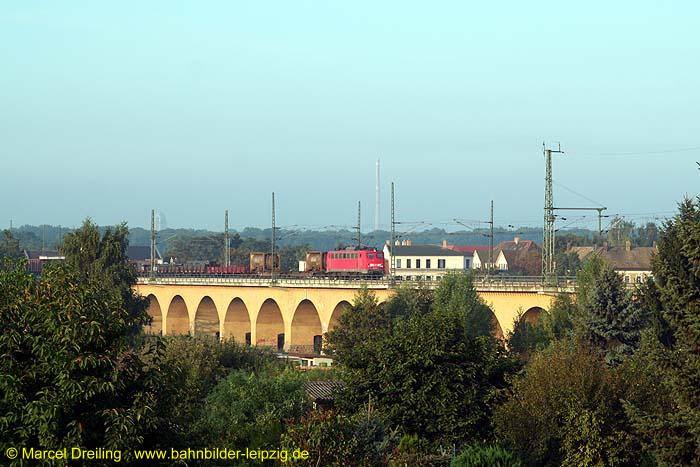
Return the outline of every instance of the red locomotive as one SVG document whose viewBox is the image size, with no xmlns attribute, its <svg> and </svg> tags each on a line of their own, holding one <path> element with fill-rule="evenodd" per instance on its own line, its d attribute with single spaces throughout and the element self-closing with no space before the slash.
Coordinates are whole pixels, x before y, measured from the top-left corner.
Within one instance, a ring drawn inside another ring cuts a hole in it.
<svg viewBox="0 0 700 467">
<path fill-rule="evenodd" d="M 366 249 L 349 249 L 325 252 L 307 252 L 304 271 L 314 274 L 349 275 L 384 275 L 384 257 L 383 252 L 374 248 Z"/>
</svg>

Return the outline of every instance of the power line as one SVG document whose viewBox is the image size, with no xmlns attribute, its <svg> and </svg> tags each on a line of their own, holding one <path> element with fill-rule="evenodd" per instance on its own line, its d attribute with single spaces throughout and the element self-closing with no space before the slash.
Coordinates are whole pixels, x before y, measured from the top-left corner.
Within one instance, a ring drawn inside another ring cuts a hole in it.
<svg viewBox="0 0 700 467">
<path fill-rule="evenodd" d="M 554 181 L 553 182 L 554 184 L 570 192 L 575 195 L 576 195 L 588 201 L 598 205 L 602 207 L 604 203 L 601 203 L 586 196 L 558 182 Z"/>
<path fill-rule="evenodd" d="M 692 147 L 653 151 L 645 151 L 641 152 L 637 151 L 631 152 L 602 153 L 577 154 L 573 154 L 574 156 L 579 157 L 612 157 L 635 156 L 660 155 L 664 154 L 677 153 L 696 151 L 700 151 L 700 146 L 694 146 Z"/>
</svg>

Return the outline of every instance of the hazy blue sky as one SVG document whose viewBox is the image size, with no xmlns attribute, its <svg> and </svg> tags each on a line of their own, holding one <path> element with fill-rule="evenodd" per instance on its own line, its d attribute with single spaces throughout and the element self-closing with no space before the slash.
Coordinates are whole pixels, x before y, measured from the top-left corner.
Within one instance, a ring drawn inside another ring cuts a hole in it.
<svg viewBox="0 0 700 467">
<path fill-rule="evenodd" d="M 135 227 L 148 225 L 151 206 L 166 213 L 169 226 L 221 228 L 224 208 L 229 208 L 232 227 L 269 225 L 270 191 L 277 192 L 278 225 L 322 226 L 354 224 L 357 200 L 363 200 L 363 226 L 373 227 L 375 158 L 382 159 L 382 225 L 389 224 L 389 181 L 396 182 L 397 220 L 425 220 L 441 228 L 452 218 L 486 219 L 490 198 L 496 202 L 496 223 L 541 225 L 544 169 L 541 141 L 560 141 L 567 154 L 555 158 L 556 204 L 591 205 L 562 187 L 570 188 L 619 212 L 641 217 L 672 211 L 684 194 L 696 195 L 700 177 L 695 161 L 700 159 L 700 3 L 687 1 L 663 2 L 493 2 L 119 1 L 3 1 L 0 10 L 0 225 L 32 223 L 76 225 L 88 214 L 102 225 L 125 220 Z"/>
</svg>

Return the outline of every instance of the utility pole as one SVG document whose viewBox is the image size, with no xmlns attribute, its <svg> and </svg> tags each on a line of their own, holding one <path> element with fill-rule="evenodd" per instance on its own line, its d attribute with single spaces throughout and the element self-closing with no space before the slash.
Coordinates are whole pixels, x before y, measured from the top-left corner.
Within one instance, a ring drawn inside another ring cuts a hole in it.
<svg viewBox="0 0 700 467">
<path fill-rule="evenodd" d="M 490 250 L 489 251 L 489 269 L 492 269 L 494 265 L 493 253 L 494 253 L 493 249 L 494 239 L 494 204 L 492 199 L 491 202 L 490 215 L 490 219 L 489 223 L 490 225 L 489 246 Z"/>
<path fill-rule="evenodd" d="M 559 145 L 557 150 L 547 149 L 543 142 L 543 148 L 545 159 L 546 172 L 545 175 L 545 189 L 543 247 L 542 258 L 542 273 L 544 281 L 549 281 L 553 278 L 555 267 L 554 260 L 555 238 L 554 221 L 555 221 L 553 201 L 552 176 L 552 153 L 563 153 Z"/>
<path fill-rule="evenodd" d="M 271 283 L 275 284 L 275 247 L 276 237 L 275 214 L 275 195 L 272 191 L 272 221 L 271 244 Z"/>
<path fill-rule="evenodd" d="M 357 250 L 361 249 L 361 203 L 362 202 L 358 201 L 358 211 L 357 228 L 356 226 L 357 232 Z"/>
<path fill-rule="evenodd" d="M 590 207 L 592 208 L 584 207 L 554 207 L 553 210 L 580 210 L 597 211 L 598 215 L 598 235 L 599 239 L 602 238 L 602 217 L 610 217 L 607 215 L 603 215 L 603 211 L 608 209 L 605 207 Z"/>
<path fill-rule="evenodd" d="M 155 218 L 155 210 L 152 209 L 151 216 L 151 228 L 150 251 L 150 258 L 149 279 L 155 279 L 155 265 L 156 243 Z"/>
<path fill-rule="evenodd" d="M 395 222 L 395 211 L 394 188 L 394 184 L 392 181 L 391 186 L 391 230 L 390 243 L 391 261 L 390 265 L 391 271 L 391 280 L 394 281 L 395 271 Z"/>
<path fill-rule="evenodd" d="M 225 214 L 224 245 L 224 265 L 228 267 L 230 264 L 230 242 L 229 233 L 228 214 L 228 210 L 225 210 Z"/>
</svg>

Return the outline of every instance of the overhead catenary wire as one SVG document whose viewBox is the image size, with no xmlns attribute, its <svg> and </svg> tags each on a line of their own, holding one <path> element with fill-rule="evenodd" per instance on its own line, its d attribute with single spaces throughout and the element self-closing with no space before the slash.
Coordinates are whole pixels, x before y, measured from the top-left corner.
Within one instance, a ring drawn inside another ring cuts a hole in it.
<svg viewBox="0 0 700 467">
<path fill-rule="evenodd" d="M 690 147 L 650 151 L 637 151 L 617 152 L 578 154 L 576 153 L 570 154 L 579 158 L 592 157 L 634 157 L 641 156 L 662 155 L 667 154 L 700 151 L 700 146 L 692 146 Z"/>
</svg>

